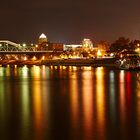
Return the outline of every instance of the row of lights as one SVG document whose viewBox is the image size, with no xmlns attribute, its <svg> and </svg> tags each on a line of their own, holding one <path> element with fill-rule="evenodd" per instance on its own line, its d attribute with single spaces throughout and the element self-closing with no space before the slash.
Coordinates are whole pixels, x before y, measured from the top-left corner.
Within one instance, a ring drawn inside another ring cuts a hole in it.
<svg viewBox="0 0 140 140">
<path fill-rule="evenodd" d="M 25 43 L 21 44 L 23 45 L 19 44 L 17 45 L 25 47 L 29 46 Z M 38 47 L 38 45 L 36 44 L 29 44 L 33 47 L 39 48 Z M 0 48 L 1 47 L 4 45 L 0 44 Z M 5 45 L 8 46 L 8 44 Z"/>
<path fill-rule="evenodd" d="M 26 56 L 25 56 L 20 59 L 25 61 L 28 60 L 34 60 L 32 61 L 39 60 L 45 60 L 45 56 L 42 56 L 41 59 L 39 59 L 35 56 L 34 56 L 30 59 Z M 20 60 L 17 56 L 13 56 L 14 60 Z M 8 57 L 7 55 L 7 59 L 10 59 L 9 55 Z M 0 56 L 0 60 L 4 60 L 1 58 Z"/>
<path fill-rule="evenodd" d="M 32 59 L 33 61 L 37 60 L 37 57 L 35 56 L 34 55 Z M 28 60 L 27 56 L 26 56 L 22 59 L 26 61 L 27 60 Z M 41 60 L 45 60 L 45 56 L 42 56 Z"/>
<path fill-rule="evenodd" d="M 39 46 L 36 44 L 29 44 L 32 46 L 33 48 L 33 46 L 37 48 Z M 24 43 L 20 46 L 26 47 L 28 45 Z M 2 44 L 1 43 L 1 45 L 2 45 Z M 19 43 L 19 45 L 20 45 L 20 44 Z"/>
</svg>

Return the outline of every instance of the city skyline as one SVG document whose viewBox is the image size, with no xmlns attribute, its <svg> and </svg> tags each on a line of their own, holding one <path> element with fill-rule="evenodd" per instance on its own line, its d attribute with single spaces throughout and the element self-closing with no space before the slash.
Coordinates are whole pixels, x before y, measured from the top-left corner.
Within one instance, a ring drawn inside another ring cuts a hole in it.
<svg viewBox="0 0 140 140">
<path fill-rule="evenodd" d="M 140 1 L 136 0 L 130 1 L 129 2 L 125 0 L 121 1 L 101 0 L 103 1 L 91 0 L 82 1 L 78 0 L 76 1 L 66 0 L 60 0 L 59 2 L 55 0 L 48 1 L 42 0 L 40 1 L 34 0 L 19 2 L 17 0 L 9 1 L 6 0 L 1 2 L 0 11 L 0 15 L 1 19 L 0 26 L 1 31 L 0 36 L 1 39 L 6 39 L 11 40 L 17 42 L 38 42 L 38 37 L 42 32 L 46 34 L 49 39 L 53 42 L 72 43 L 77 43 L 81 42 L 83 38 L 89 38 L 94 41 L 103 40 L 107 40 L 105 41 L 111 42 L 117 39 L 118 37 L 123 36 L 133 39 L 140 39 L 140 27 L 139 22 L 140 24 L 139 14 L 140 12 L 139 7 Z"/>
</svg>

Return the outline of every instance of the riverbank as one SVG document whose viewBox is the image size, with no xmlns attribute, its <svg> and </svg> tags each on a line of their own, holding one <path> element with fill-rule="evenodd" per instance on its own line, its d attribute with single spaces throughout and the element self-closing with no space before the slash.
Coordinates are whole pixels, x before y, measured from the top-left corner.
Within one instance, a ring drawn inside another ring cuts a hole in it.
<svg viewBox="0 0 140 140">
<path fill-rule="evenodd" d="M 31 60 L 0 60 L 0 64 L 1 66 L 12 65 L 10 66 L 15 65 L 21 66 L 24 65 L 41 65 L 52 66 L 50 65 L 55 66 L 92 66 L 99 67 L 97 66 L 111 67 L 109 66 L 113 67 L 117 64 L 115 64 L 116 60 L 115 58 L 100 58 L 96 59 L 57 59 L 51 60 L 53 59 L 43 60 L 33 60 L 35 61 Z"/>
<path fill-rule="evenodd" d="M 115 66 L 116 59 L 112 58 L 101 58 L 103 59 L 99 58 L 101 59 L 69 59 L 53 60 L 45 60 L 41 62 L 43 65 L 53 65 L 60 66 L 58 65 L 69 66 Z"/>
</svg>

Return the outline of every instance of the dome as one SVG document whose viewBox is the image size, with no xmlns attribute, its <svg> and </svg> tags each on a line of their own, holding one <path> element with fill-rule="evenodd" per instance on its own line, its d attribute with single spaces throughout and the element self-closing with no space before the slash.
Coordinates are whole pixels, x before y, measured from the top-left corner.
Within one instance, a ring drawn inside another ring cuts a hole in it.
<svg viewBox="0 0 140 140">
<path fill-rule="evenodd" d="M 48 43 L 48 41 L 47 36 L 43 33 L 42 33 L 39 38 L 38 43 L 41 44 Z"/>
<path fill-rule="evenodd" d="M 39 38 L 43 38 L 43 39 L 47 38 L 45 34 L 43 33 L 42 33 Z"/>
</svg>

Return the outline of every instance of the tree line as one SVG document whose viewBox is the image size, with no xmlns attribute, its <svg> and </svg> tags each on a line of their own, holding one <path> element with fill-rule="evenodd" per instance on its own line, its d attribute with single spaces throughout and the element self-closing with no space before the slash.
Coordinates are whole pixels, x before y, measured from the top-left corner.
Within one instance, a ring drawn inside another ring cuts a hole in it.
<svg viewBox="0 0 140 140">
<path fill-rule="evenodd" d="M 140 40 L 131 40 L 128 38 L 123 37 L 119 37 L 116 41 L 111 44 L 109 48 L 110 52 L 121 52 L 123 50 L 127 50 L 130 51 L 128 50 L 132 51 L 140 47 Z"/>
</svg>

